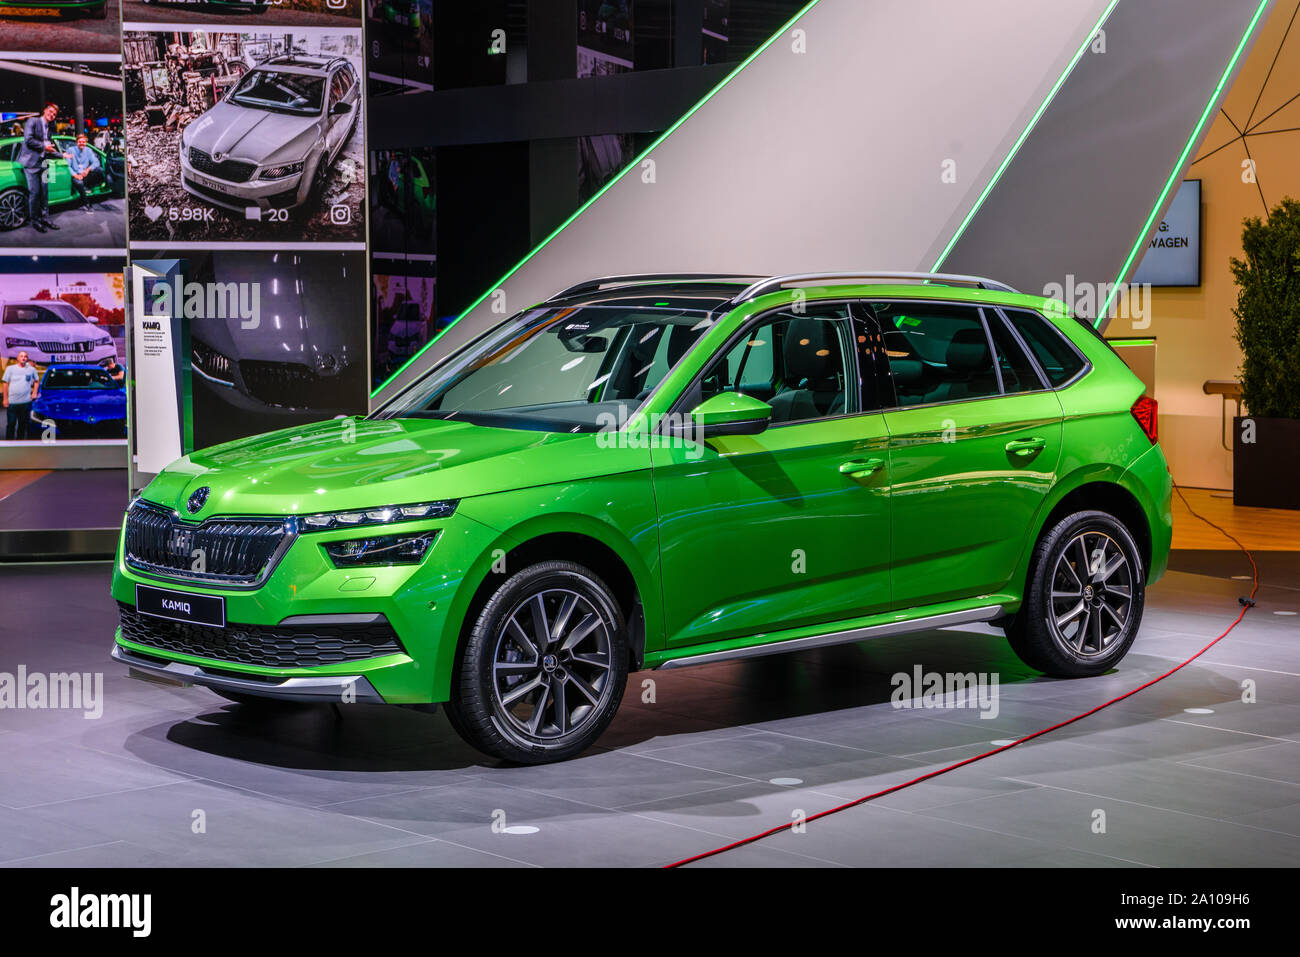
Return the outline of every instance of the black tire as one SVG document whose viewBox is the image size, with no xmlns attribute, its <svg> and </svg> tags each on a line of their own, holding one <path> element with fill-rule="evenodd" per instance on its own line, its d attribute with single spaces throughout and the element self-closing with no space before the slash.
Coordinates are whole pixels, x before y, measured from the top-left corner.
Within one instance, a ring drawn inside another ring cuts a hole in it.
<svg viewBox="0 0 1300 957">
<path fill-rule="evenodd" d="M 255 709 L 270 711 L 278 711 L 298 709 L 307 706 L 307 702 L 294 701 L 286 699 L 281 699 L 214 688 L 208 688 L 214 693 L 232 702 Z"/>
<path fill-rule="evenodd" d="M 1084 677 L 1100 675 L 1112 669 L 1128 652 L 1140 627 L 1145 597 L 1145 566 L 1133 536 L 1121 521 L 1106 512 L 1092 510 L 1069 514 L 1043 535 L 1034 549 L 1023 606 L 1005 628 L 1014 652 L 1030 667 L 1056 677 Z"/>
<path fill-rule="evenodd" d="M 506 580 L 483 606 L 459 652 L 447 711 L 453 726 L 469 744 L 490 755 L 521 764 L 543 764 L 572 758 L 590 746 L 609 725 L 623 697 L 628 667 L 626 625 L 619 604 L 605 584 L 588 569 L 569 561 L 549 561 L 531 565 Z M 550 645 L 542 648 L 537 634 L 547 634 Z M 543 606 L 540 615 L 536 611 L 539 598 Z"/>
<path fill-rule="evenodd" d="M 16 187 L 0 192 L 0 231 L 19 228 L 27 222 L 28 199 L 26 189 Z"/>
</svg>

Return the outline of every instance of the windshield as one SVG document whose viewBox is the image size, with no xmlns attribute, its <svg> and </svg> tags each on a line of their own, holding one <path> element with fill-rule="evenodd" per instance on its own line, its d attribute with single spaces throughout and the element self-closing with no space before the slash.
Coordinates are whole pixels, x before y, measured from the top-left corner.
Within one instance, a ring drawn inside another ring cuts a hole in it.
<svg viewBox="0 0 1300 957">
<path fill-rule="evenodd" d="M 56 301 L 40 304 L 15 304 L 4 307 L 3 324 L 87 324 L 86 318 L 72 305 Z"/>
<path fill-rule="evenodd" d="M 537 309 L 519 315 L 433 372 L 430 377 L 377 413 L 377 418 L 410 417 L 453 419 L 500 427 L 544 431 L 592 432 L 632 415 L 711 324 L 710 314 L 702 310 L 655 307 L 603 306 Z"/>
<path fill-rule="evenodd" d="M 47 370 L 43 387 L 47 390 L 64 389 L 112 389 L 118 387 L 109 374 L 99 368 L 63 368 L 58 367 Z"/>
<path fill-rule="evenodd" d="M 319 76 L 266 69 L 255 69 L 247 74 L 236 88 L 231 97 L 234 102 L 253 108 L 270 109 L 306 115 L 317 114 L 321 108 L 325 80 Z"/>
</svg>

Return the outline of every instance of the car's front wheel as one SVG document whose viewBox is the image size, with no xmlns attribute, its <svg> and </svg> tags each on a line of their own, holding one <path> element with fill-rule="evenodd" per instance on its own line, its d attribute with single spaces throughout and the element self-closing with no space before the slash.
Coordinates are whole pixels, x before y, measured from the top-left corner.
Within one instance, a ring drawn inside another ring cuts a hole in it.
<svg viewBox="0 0 1300 957">
<path fill-rule="evenodd" d="M 483 606 L 460 653 L 448 709 L 454 727 L 472 745 L 485 752 L 517 763 L 538 764 L 567 759 L 589 747 L 608 726 L 622 699 L 628 668 L 625 621 L 618 603 L 605 584 L 588 569 L 568 561 L 548 561 L 529 566 L 506 580 Z"/>
<path fill-rule="evenodd" d="M 1119 662 L 1131 647 L 1140 624 L 1144 605 L 1145 572 L 1141 554 L 1128 528 L 1112 515 L 1091 509 L 1066 516 L 1041 538 L 1032 557 L 1028 585 L 1021 609 L 1007 626 L 1007 635 L 1017 655 L 1029 666 L 1056 677 L 1082 677 L 1103 674 Z"/>
<path fill-rule="evenodd" d="M 0 230 L 10 230 L 20 227 L 27 221 L 28 201 L 26 190 L 19 188 L 11 188 L 0 193 Z"/>
</svg>

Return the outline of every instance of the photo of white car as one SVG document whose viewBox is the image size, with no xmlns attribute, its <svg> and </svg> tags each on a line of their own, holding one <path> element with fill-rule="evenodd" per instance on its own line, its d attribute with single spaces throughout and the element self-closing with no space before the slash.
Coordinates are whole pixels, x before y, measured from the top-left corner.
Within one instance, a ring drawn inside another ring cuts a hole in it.
<svg viewBox="0 0 1300 957">
<path fill-rule="evenodd" d="M 112 336 L 95 325 L 71 303 L 56 300 L 0 301 L 0 344 L 5 365 L 23 351 L 35 365 L 44 366 L 54 362 L 67 363 L 96 363 L 116 355 L 116 348 Z"/>
<path fill-rule="evenodd" d="M 330 167 L 357 126 L 360 90 L 357 72 L 346 58 L 289 54 L 271 58 L 244 74 L 218 103 L 182 131 L 179 150 L 184 190 L 209 202 L 243 213 L 255 206 L 264 209 L 296 208 L 323 193 Z"/>
<path fill-rule="evenodd" d="M 123 35 L 123 82 L 128 161 L 131 173 L 127 187 L 129 232 L 132 242 L 264 242 L 268 241 L 365 243 L 366 190 L 361 32 L 294 31 L 274 28 L 261 32 L 126 30 Z"/>
</svg>

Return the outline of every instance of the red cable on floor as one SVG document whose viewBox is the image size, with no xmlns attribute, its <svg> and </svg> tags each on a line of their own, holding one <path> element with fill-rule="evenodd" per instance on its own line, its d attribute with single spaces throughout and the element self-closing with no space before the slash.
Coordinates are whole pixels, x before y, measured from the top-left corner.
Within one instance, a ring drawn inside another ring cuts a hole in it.
<svg viewBox="0 0 1300 957">
<path fill-rule="evenodd" d="M 1240 613 L 1224 632 L 1191 657 L 1158 677 L 1087 711 L 1052 726 L 1033 732 L 1010 743 L 849 802 L 803 818 L 801 823 L 808 823 L 899 791 L 1008 750 L 1016 746 L 1072 724 L 1126 699 L 1174 674 L 1196 660 L 1230 633 L 1242 620 L 1254 601 L 1259 586 L 1258 569 L 1251 553 L 1233 536 L 1220 526 L 1195 512 L 1175 483 L 1174 487 L 1184 505 L 1193 516 L 1221 532 L 1243 552 L 1252 566 L 1253 585 L 1249 597 L 1239 600 L 1242 606 Z M 800 821 L 792 821 L 738 841 L 665 865 L 665 869 L 676 868 L 747 845 L 794 827 Z"/>
</svg>

